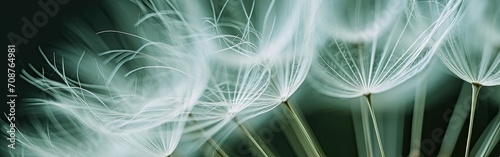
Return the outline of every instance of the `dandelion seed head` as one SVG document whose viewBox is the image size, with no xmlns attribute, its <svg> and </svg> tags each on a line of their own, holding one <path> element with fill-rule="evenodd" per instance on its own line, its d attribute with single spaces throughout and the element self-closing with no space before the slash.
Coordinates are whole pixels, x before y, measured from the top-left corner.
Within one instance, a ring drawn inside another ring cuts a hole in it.
<svg viewBox="0 0 500 157">
<path fill-rule="evenodd" d="M 451 72 L 463 80 L 474 84 L 478 84 L 486 86 L 495 86 L 500 85 L 500 41 L 498 37 L 499 34 L 490 28 L 500 28 L 500 11 L 492 6 L 499 5 L 498 1 L 480 1 L 476 2 L 469 2 L 467 6 L 464 10 L 464 15 L 459 24 L 453 31 L 440 50 L 439 56 L 441 60 Z M 484 18 L 489 18 L 486 22 Z"/>
<path fill-rule="evenodd" d="M 245 113 L 245 109 L 253 104 L 263 94 L 269 83 L 270 79 L 270 71 L 264 66 L 259 64 L 241 65 L 237 67 L 225 63 L 213 62 L 211 67 L 212 73 L 210 80 L 207 85 L 207 88 L 199 101 L 199 104 L 194 107 L 191 113 L 193 124 L 186 129 L 188 133 L 202 129 L 204 133 L 200 135 L 194 134 L 190 137 L 187 137 L 198 141 L 205 140 L 210 137 L 216 136 L 218 140 L 223 140 L 233 131 L 226 127 L 235 118 L 241 119 L 240 121 L 246 120 L 251 114 Z M 196 142 L 193 147 L 200 147 L 198 146 L 204 142 Z"/>
<path fill-rule="evenodd" d="M 473 33 L 475 31 L 459 29 L 451 38 L 446 41 L 439 54 L 441 60 L 448 68 L 452 72 L 461 79 L 470 83 L 477 83 L 486 86 L 495 86 L 500 85 L 500 47 L 493 45 L 485 40 L 488 39 Z"/>
<path fill-rule="evenodd" d="M 218 40 L 216 45 L 222 47 L 220 51 L 216 51 L 216 58 L 221 61 L 236 67 L 243 65 L 248 65 L 255 64 L 264 65 L 270 72 L 270 83 L 263 95 L 257 102 L 247 108 L 245 112 L 254 113 L 262 113 L 271 109 L 282 102 L 290 98 L 300 86 L 306 77 L 313 59 L 315 46 L 314 37 L 315 30 L 312 17 L 313 18 L 318 7 L 318 2 L 305 3 L 305 1 L 247 1 L 243 2 L 233 1 L 226 1 L 221 4 L 215 3 L 212 8 L 214 14 L 207 23 L 211 24 Z M 254 10 L 265 10 L 258 12 Z M 219 16 L 229 14 L 225 17 Z"/>
<path fill-rule="evenodd" d="M 443 3 L 447 7 L 434 8 L 439 10 L 440 13 L 435 23 L 428 25 L 425 31 L 419 33 L 418 38 L 412 38 L 410 43 L 401 40 L 409 33 L 413 31 L 409 26 L 413 20 L 410 18 L 419 12 L 404 12 L 405 16 L 398 16 L 394 25 L 391 26 L 389 32 L 366 42 L 353 42 L 346 40 L 331 38 L 325 41 L 324 47 L 320 49 L 318 60 L 312 65 L 311 76 L 311 85 L 320 92 L 327 95 L 335 97 L 350 98 L 358 97 L 368 93 L 374 94 L 386 91 L 404 82 L 422 70 L 430 61 L 438 46 L 428 47 L 429 43 L 432 38 L 437 38 L 436 43 L 440 43 L 446 33 L 435 33 L 443 27 L 449 27 L 454 22 L 448 23 L 441 22 L 447 20 L 456 21 L 456 14 L 459 8 L 460 1 Z"/>
<path fill-rule="evenodd" d="M 43 55 L 52 71 L 56 74 L 57 78 L 49 78 L 32 66 L 33 75 L 24 70 L 24 79 L 50 95 L 52 99 L 36 99 L 35 103 L 56 107 L 66 114 L 70 115 L 91 130 L 103 135 L 115 137 L 128 145 L 121 148 L 131 147 L 137 151 L 150 156 L 160 156 L 171 155 L 178 145 L 189 113 L 205 89 L 208 78 L 208 60 L 207 55 L 210 48 L 205 46 L 207 39 L 203 36 L 197 36 L 198 25 L 187 25 L 186 19 L 180 11 L 166 12 L 158 8 L 151 10 L 147 9 L 143 17 L 136 24 L 139 33 L 135 34 L 117 30 L 108 30 L 97 32 L 97 36 L 78 34 L 90 41 L 96 41 L 93 45 L 107 51 L 91 51 L 84 53 L 76 51 L 80 48 L 68 47 L 65 53 L 77 55 L 68 55 L 64 58 L 57 58 L 62 64 L 57 65 L 48 57 Z M 127 48 L 110 50 L 106 43 L 98 37 L 106 34 L 113 34 L 127 39 L 137 47 L 119 45 Z M 66 59 L 71 60 L 78 60 L 76 66 L 67 66 L 63 64 Z M 98 76 L 91 81 L 85 80 L 81 76 Z M 76 33 L 89 28 L 72 27 Z M 83 49 L 94 49 L 84 45 Z M 75 72 L 77 75 L 67 75 Z"/>
</svg>

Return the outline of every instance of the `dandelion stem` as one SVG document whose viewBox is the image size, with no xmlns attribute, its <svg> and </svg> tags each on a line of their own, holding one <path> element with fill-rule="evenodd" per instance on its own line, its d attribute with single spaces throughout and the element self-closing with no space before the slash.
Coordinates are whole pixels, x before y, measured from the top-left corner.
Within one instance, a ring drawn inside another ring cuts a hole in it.
<svg viewBox="0 0 500 157">
<path fill-rule="evenodd" d="M 285 105 L 288 109 L 297 125 L 298 125 L 301 132 L 303 136 L 306 140 L 309 145 L 313 151 L 314 152 L 307 151 L 310 152 L 310 155 L 319 156 L 324 156 L 320 149 L 319 148 L 315 143 L 313 140 L 312 136 L 307 130 L 303 123 L 297 114 L 294 108 L 290 103 L 289 101 L 285 101 L 284 103 Z"/>
<path fill-rule="evenodd" d="M 419 81 L 419 85 L 416 88 L 415 98 L 414 102 L 413 111 L 412 125 L 411 140 L 411 145 L 410 156 L 420 156 L 421 140 L 422 130 L 424 117 L 425 107 L 426 96 L 427 84 L 426 78 L 427 74 L 426 70 Z"/>
<path fill-rule="evenodd" d="M 474 155 L 475 156 L 490 156 L 491 151 L 495 148 L 495 146 L 498 142 L 500 139 L 500 114 L 497 114 L 493 120 L 490 123 L 481 136 L 477 143 L 478 144 L 475 144 L 470 153 Z"/>
<path fill-rule="evenodd" d="M 464 112 L 466 115 L 469 111 L 470 101 L 466 99 L 470 99 L 470 83 L 464 83 L 461 88 L 459 96 L 451 115 L 447 121 L 454 122 L 447 125 L 446 131 L 443 138 L 441 147 L 437 156 L 440 157 L 448 157 L 452 155 L 454 151 L 460 132 L 460 131 L 464 124 L 466 119 L 465 120 Z M 446 113 L 445 115 L 450 115 L 450 113 Z"/>
<path fill-rule="evenodd" d="M 279 120 L 282 125 L 279 125 L 281 131 L 282 130 L 283 131 L 285 136 L 288 140 L 289 141 L 299 141 L 299 142 L 289 142 L 291 148 L 296 155 L 297 156 L 307 156 L 307 153 L 305 149 L 303 149 L 303 142 L 300 142 L 299 137 L 297 136 L 297 132 L 293 129 L 297 127 L 290 123 L 292 123 L 289 117 L 290 117 L 289 111 L 284 111 L 289 109 L 286 108 L 282 108 L 278 110 L 272 110 L 275 114 L 277 119 Z M 286 129 L 288 128 L 293 128 L 291 129 Z"/>
<path fill-rule="evenodd" d="M 469 150 L 471 138 L 472 131 L 474 118 L 476 106 L 477 99 L 480 89 L 482 86 L 481 84 L 473 82 L 472 85 L 472 92 L 471 109 L 471 113 L 470 117 L 468 133 L 467 140 L 465 156 L 466 157 L 469 155 Z"/>
<path fill-rule="evenodd" d="M 213 147 L 217 153 L 223 157 L 230 157 L 227 154 L 221 147 L 213 138 L 209 136 L 207 141 L 209 144 L 209 145 Z M 194 123 L 198 123 L 198 121 L 193 118 L 192 114 L 189 114 L 189 118 L 192 120 L 193 120 Z M 206 134 L 206 132 L 203 128 L 201 129 L 200 130 L 204 136 L 208 136 Z"/>
<path fill-rule="evenodd" d="M 379 146 L 380 152 L 382 157 L 385 157 L 385 155 L 382 144 L 380 135 L 376 118 L 372 105 L 371 98 L 371 94 L 367 94 L 365 95 L 364 95 L 368 103 L 368 105 L 372 119 L 373 124 L 377 139 L 378 144 Z"/>
<path fill-rule="evenodd" d="M 365 141 L 365 145 L 366 153 L 368 157 L 374 157 L 373 152 L 372 148 L 373 148 L 372 144 L 372 140 L 369 123 L 370 119 L 369 114 L 370 114 L 366 109 L 365 111 L 364 102 L 361 102 L 360 105 L 362 122 L 363 124 L 363 133 Z"/>
<path fill-rule="evenodd" d="M 243 132 L 257 148 L 262 154 L 263 156 L 268 157 L 267 153 L 264 150 L 257 142 L 255 139 L 242 123 L 241 123 L 235 118 L 233 118 L 233 121 L 238 124 L 238 126 Z"/>
<path fill-rule="evenodd" d="M 217 142 L 214 141 L 212 137 L 209 137 L 207 142 L 215 149 L 217 153 L 223 157 L 229 157 L 221 147 L 218 143 L 217 145 Z"/>
</svg>

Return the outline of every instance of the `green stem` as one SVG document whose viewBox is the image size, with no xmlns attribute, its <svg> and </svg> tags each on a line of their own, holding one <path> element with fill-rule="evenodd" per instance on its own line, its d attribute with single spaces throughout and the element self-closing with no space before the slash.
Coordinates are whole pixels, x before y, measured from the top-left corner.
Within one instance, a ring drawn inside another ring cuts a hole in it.
<svg viewBox="0 0 500 157">
<path fill-rule="evenodd" d="M 376 117 L 374 111 L 372 107 L 371 96 L 371 94 L 366 94 L 365 97 L 368 103 L 368 105 L 372 119 L 373 124 L 377 139 L 378 144 L 379 146 L 380 152 L 382 157 L 385 157 L 385 152 L 384 154 L 383 146 L 381 141 L 381 137 L 380 136 L 377 122 Z"/>
<path fill-rule="evenodd" d="M 469 124 L 468 134 L 467 139 L 467 143 L 466 148 L 465 157 L 468 157 L 469 153 L 469 150 L 471 138 L 473 126 L 474 117 L 475 113 L 476 105 L 477 100 L 480 89 L 482 86 L 481 84 L 477 83 L 473 82 L 475 83 L 472 83 L 472 92 L 471 109 L 471 114 Z"/>
<path fill-rule="evenodd" d="M 233 121 L 238 124 L 238 126 L 243 132 L 257 148 L 262 154 L 263 156 L 268 157 L 267 153 L 264 150 L 257 142 L 253 136 L 251 134 L 246 128 L 246 127 L 242 125 L 244 124 L 242 124 L 235 118 L 233 118 Z"/>
<path fill-rule="evenodd" d="M 439 152 L 437 156 L 440 157 L 447 157 L 452 156 L 461 130 L 464 124 L 467 117 L 462 115 L 469 112 L 470 100 L 468 100 L 470 97 L 470 83 L 463 83 L 458 99 L 452 112 L 448 113 L 445 113 L 445 121 L 452 122 L 454 123 L 449 123 L 444 134 Z M 451 117 L 447 118 L 449 114 L 451 114 Z"/>
<path fill-rule="evenodd" d="M 214 141 L 212 137 L 209 137 L 208 142 L 216 151 L 217 153 L 223 157 L 229 157 L 225 151 L 221 148 L 219 144 L 216 144 L 218 143 Z"/>
<path fill-rule="evenodd" d="M 492 137 L 489 138 L 487 145 L 483 154 L 485 155 L 483 156 L 488 156 L 491 152 L 496 144 L 496 143 L 493 142 L 495 139 L 497 143 L 498 141 L 498 137 L 500 133 L 500 123 L 497 123 L 497 125 L 495 129 L 495 132 L 492 132 Z"/>
<path fill-rule="evenodd" d="M 497 114 L 493 120 L 490 123 L 483 133 L 483 134 L 478 141 L 474 146 L 471 151 L 472 155 L 476 151 L 475 156 L 489 156 L 492 150 L 495 146 L 500 138 L 499 139 L 500 131 L 500 114 Z"/>
<path fill-rule="evenodd" d="M 361 102 L 360 105 L 362 122 L 363 126 L 363 133 L 365 141 L 364 144 L 365 142 L 366 153 L 368 157 L 374 157 L 373 152 L 372 147 L 373 149 L 372 142 L 372 138 L 370 130 L 369 121 L 370 121 L 369 114 L 370 114 L 366 109 L 365 111 L 364 102 Z"/>
<path fill-rule="evenodd" d="M 292 124 L 290 116 L 288 109 L 285 106 L 284 108 L 274 109 L 273 111 L 277 118 L 281 124 L 282 125 L 278 126 L 282 132 L 283 131 L 285 136 L 288 140 L 291 148 L 297 157 L 298 156 L 306 156 L 308 155 L 303 145 L 304 142 L 300 142 L 298 135 L 297 137 L 297 133 L 294 128 L 298 128 L 293 124 Z M 299 142 L 289 142 L 291 141 L 299 141 Z M 288 129 L 291 128 L 293 129 Z"/>
<path fill-rule="evenodd" d="M 309 155 L 318 156 L 325 156 L 320 154 L 322 154 L 320 149 L 319 148 L 315 143 L 312 138 L 312 135 L 309 133 L 299 117 L 298 116 L 295 109 L 294 108 L 290 103 L 289 101 L 285 101 L 284 103 L 287 108 L 291 114 L 294 120 L 299 127 L 300 130 L 303 136 L 304 137 L 305 137 L 307 143 L 308 143 L 312 150 L 315 150 Z M 308 152 L 310 152 L 309 150 Z"/>
<path fill-rule="evenodd" d="M 425 71 L 422 78 L 420 78 L 419 83 L 419 84 L 416 88 L 415 98 L 414 102 L 413 111 L 412 126 L 411 139 L 411 143 L 410 156 L 420 156 L 421 140 L 422 131 L 423 123 L 425 108 L 426 95 L 427 85 L 426 77 L 424 76 L 427 76 L 427 71 Z"/>
<path fill-rule="evenodd" d="M 227 154 L 221 147 L 213 138 L 209 136 L 208 138 L 207 143 L 208 141 L 209 145 L 213 147 L 217 153 L 223 157 L 230 157 Z M 195 123 L 197 124 L 199 122 L 193 118 L 192 114 L 189 114 L 189 118 Z M 209 135 L 206 135 L 206 131 L 203 128 L 201 129 L 200 130 L 204 136 L 207 136 Z M 170 157 L 171 157 L 171 155 L 167 156 Z"/>
</svg>

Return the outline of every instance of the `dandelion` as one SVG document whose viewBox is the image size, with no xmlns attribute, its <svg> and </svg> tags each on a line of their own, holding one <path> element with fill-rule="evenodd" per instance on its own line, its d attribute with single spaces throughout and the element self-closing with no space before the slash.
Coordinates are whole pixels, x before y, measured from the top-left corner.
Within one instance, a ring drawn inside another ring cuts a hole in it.
<svg viewBox="0 0 500 157">
<path fill-rule="evenodd" d="M 500 85 L 500 41 L 496 39 L 497 36 L 490 34 L 475 33 L 482 28 L 486 28 L 486 32 L 491 33 L 497 33 L 495 32 L 491 32 L 486 27 L 499 27 L 500 16 L 500 12 L 495 10 L 493 14 L 489 13 L 491 12 L 485 13 L 493 16 L 490 23 L 481 23 L 481 25 L 467 24 L 472 22 L 476 15 L 475 10 L 478 8 L 482 8 L 481 10 L 493 9 L 491 7 L 499 4 L 495 2 L 484 2 L 486 1 L 475 4 L 471 4 L 467 9 L 469 9 L 464 17 L 467 19 L 467 23 L 464 23 L 454 31 L 452 36 L 444 44 L 439 54 L 440 58 L 447 68 L 456 75 L 456 76 L 472 85 L 472 93 L 471 112 L 465 156 L 469 156 L 469 150 L 470 144 L 477 99 L 481 87 L 486 86 L 496 86 Z"/>
<path fill-rule="evenodd" d="M 199 101 L 199 105 L 195 106 L 191 114 L 198 125 L 195 125 L 194 128 L 204 128 L 205 136 L 210 137 L 216 134 L 223 141 L 234 128 L 229 123 L 234 122 L 244 131 L 246 131 L 242 123 L 247 120 L 255 116 L 256 113 L 248 112 L 247 108 L 254 104 L 256 100 L 258 100 L 269 84 L 269 70 L 262 65 L 257 64 L 249 65 L 243 65 L 239 67 L 229 66 L 224 63 L 220 63 L 214 62 L 211 69 L 212 75 L 207 88 L 203 95 Z M 245 133 L 259 149 L 263 155 L 267 156 L 267 153 L 257 144 L 252 136 L 246 132 Z"/>
<path fill-rule="evenodd" d="M 412 38 L 412 42 L 400 42 L 406 35 L 414 33 L 416 30 L 409 27 L 416 17 L 423 16 L 418 14 L 420 10 L 412 3 L 410 3 L 408 10 L 396 18 L 392 28 L 380 38 L 375 36 L 367 42 L 352 43 L 352 42 L 334 38 L 328 40 L 325 45 L 316 64 L 313 64 L 311 74 L 311 85 L 320 92 L 328 96 L 346 98 L 352 98 L 365 96 L 375 130 L 380 151 L 383 157 L 384 154 L 375 116 L 372 106 L 371 95 L 386 91 L 404 82 L 423 69 L 431 59 L 437 48 L 437 46 L 428 47 L 428 43 L 432 42 L 438 45 L 446 33 L 438 33 L 444 27 L 450 27 L 444 22 L 454 21 L 455 17 L 454 13 L 458 11 L 461 1 L 448 1 L 440 11 L 439 16 L 435 18 L 433 22 L 420 32 L 418 38 Z M 437 38 L 433 35 L 440 35 Z M 449 31 L 449 28 L 444 31 Z"/>
<path fill-rule="evenodd" d="M 140 33 L 144 28 L 153 27 L 162 28 L 154 36 L 143 32 L 138 35 L 121 31 L 109 30 L 98 32 L 99 35 L 110 33 L 135 39 L 134 43 L 141 46 L 139 48 L 130 50 L 126 49 L 110 50 L 99 53 L 92 52 L 82 53 L 79 57 L 75 57 L 78 52 L 69 52 L 68 60 L 76 60 L 74 66 L 67 66 L 64 59 L 59 66 L 47 58 L 41 50 L 43 56 L 58 78 L 46 78 L 44 71 L 39 71 L 32 67 L 35 76 L 30 75 L 27 71 L 23 72 L 23 78 L 54 98 L 49 100 L 37 99 L 45 104 L 59 107 L 68 114 L 73 116 L 83 124 L 93 130 L 103 134 L 120 136 L 122 140 L 144 152 L 157 156 L 168 156 L 172 154 L 180 140 L 188 114 L 203 92 L 207 81 L 206 50 L 202 38 L 190 34 L 195 32 L 195 26 L 191 27 L 183 20 L 181 15 L 173 13 L 171 14 L 149 14 L 136 23 Z M 94 37 L 97 46 L 107 45 Z M 94 77 L 97 72 L 97 78 L 89 79 L 80 79 L 88 75 Z M 169 21 L 167 24 L 158 21 Z M 77 74 L 68 76 L 70 72 Z M 80 28 L 72 31 L 78 32 Z M 79 49 L 71 47 L 70 49 Z"/>
<path fill-rule="evenodd" d="M 79 82 L 78 65 L 76 69 L 77 73 L 76 79 L 71 79 L 66 76 L 66 69 L 58 70 L 53 63 L 49 65 L 59 76 L 64 82 L 53 81 L 45 77 L 43 73 L 33 69 L 39 78 L 34 77 L 25 71 L 25 78 L 30 82 L 55 98 L 55 100 L 49 103 L 68 110 L 68 112 L 73 114 L 85 124 L 98 131 L 105 133 L 121 133 L 125 134 L 137 131 L 145 130 L 154 127 L 163 123 L 165 121 L 158 121 L 158 119 L 168 120 L 168 117 L 174 117 L 185 110 L 190 108 L 200 94 L 195 93 L 203 88 L 203 81 L 183 71 L 169 66 L 159 65 L 163 62 L 158 62 L 157 65 L 142 66 L 122 75 L 121 78 L 110 81 L 110 84 L 89 84 Z M 84 65 L 87 67 L 96 67 L 97 72 L 101 74 L 103 78 L 108 78 L 113 76 L 104 75 L 105 73 L 113 75 L 117 73 L 116 69 L 112 71 L 109 67 L 100 66 L 99 61 L 95 60 L 92 66 L 92 61 L 84 60 L 85 54 L 78 61 L 91 65 Z M 134 73 L 138 73 L 148 71 L 155 74 L 142 77 L 130 77 Z M 185 102 L 177 104 L 168 101 L 173 98 L 183 98 Z M 183 60 L 182 64 L 178 64 L 178 66 L 187 67 L 187 60 Z M 193 69 L 192 74 L 196 72 L 203 73 L 202 69 Z M 179 105 L 180 107 L 174 108 L 176 112 L 172 112 L 172 105 Z M 135 82 L 125 81 L 124 77 L 131 78 Z M 177 60 L 182 59 L 171 56 L 168 60 L 173 59 Z M 161 79 L 163 77 L 172 79 L 168 81 Z M 45 56 L 46 62 L 51 62 Z M 161 61 L 159 57 L 153 60 Z M 176 62 L 166 61 L 171 64 Z M 147 58 L 152 59 L 152 55 Z M 164 88 L 156 88 L 159 86 Z"/>
<path fill-rule="evenodd" d="M 280 59 L 270 62 L 271 73 L 274 75 L 271 78 L 271 83 L 268 88 L 263 97 L 254 107 L 257 110 L 259 110 L 264 113 L 282 104 L 288 109 L 296 125 L 298 125 L 299 130 L 304 138 L 305 143 L 309 144 L 309 147 L 306 151 L 308 155 L 321 156 L 322 152 L 316 143 L 308 128 L 304 122 L 297 114 L 297 109 L 289 102 L 291 97 L 304 81 L 306 77 L 313 58 L 313 54 L 305 54 L 308 52 L 301 52 L 299 50 L 284 51 L 293 53 L 291 54 L 282 54 Z"/>
<path fill-rule="evenodd" d="M 162 93 L 150 93 L 151 88 L 143 88 L 148 96 L 136 93 L 141 89 L 133 88 L 128 89 L 123 86 L 120 89 L 108 90 L 112 88 L 79 83 L 73 80 L 66 78 L 62 72 L 58 74 L 65 79 L 65 84 L 46 79 L 42 73 L 37 72 L 42 79 L 38 79 L 25 73 L 27 80 L 44 90 L 56 99 L 54 100 L 38 100 L 49 105 L 57 106 L 63 109 L 68 113 L 74 116 L 84 124 L 89 127 L 98 132 L 112 135 L 122 135 L 126 141 L 135 147 L 139 148 L 138 143 L 149 148 L 156 148 L 156 150 L 150 150 L 150 152 L 156 152 L 162 156 L 169 155 L 172 153 L 180 139 L 182 132 L 183 126 L 186 121 L 187 113 L 195 103 L 198 97 L 193 89 L 199 88 L 203 89 L 201 85 L 197 83 L 198 79 L 195 79 L 181 71 L 174 71 L 188 77 L 181 77 L 177 79 L 168 74 L 173 81 L 188 80 L 193 81 L 182 88 L 169 88 L 170 90 L 179 89 L 176 91 L 165 91 Z M 113 94 L 92 92 L 91 90 L 97 91 L 102 90 Z M 135 93 L 125 94 L 122 92 L 135 92 Z M 154 144 L 166 144 L 160 146 Z M 159 71 L 155 71 L 161 76 Z"/>
<path fill-rule="evenodd" d="M 229 48 L 237 51 L 230 53 L 225 52 L 221 54 L 225 57 L 220 57 L 221 61 L 234 64 L 255 64 L 255 62 L 267 66 L 271 73 L 270 84 L 266 91 L 258 101 L 247 108 L 248 112 L 252 113 L 256 116 L 268 112 L 283 103 L 292 110 L 288 100 L 304 81 L 306 77 L 314 57 L 314 44 L 313 36 L 314 30 L 312 18 L 318 5 L 316 1 L 308 3 L 301 1 L 287 2 L 289 1 L 272 1 L 268 2 L 252 1 L 243 1 L 239 2 L 229 1 L 225 1 L 221 4 L 213 3 L 213 18 L 206 22 L 211 24 L 224 40 L 223 44 Z M 294 111 L 290 110 L 295 120 L 297 120 L 300 130 L 306 138 L 305 142 L 310 144 L 312 148 L 310 154 L 318 156 L 318 146 L 312 146 L 314 142 L 305 128 L 296 115 Z M 243 58 L 250 57 L 254 59 L 245 62 L 241 59 L 231 60 L 225 58 Z M 265 10 L 260 12 L 254 11 L 261 8 Z M 243 19 L 241 22 L 237 19 Z"/>
<path fill-rule="evenodd" d="M 398 42 L 404 36 L 413 31 L 406 29 L 412 21 L 413 12 L 409 12 L 405 17 L 399 16 L 398 21 L 386 37 L 374 38 L 371 42 L 359 43 L 352 43 L 340 40 L 334 39 L 329 40 L 320 54 L 318 63 L 313 65 L 312 84 L 323 93 L 337 97 L 352 98 L 373 93 L 380 93 L 392 88 L 400 84 L 425 67 L 419 65 L 426 65 L 430 60 L 436 48 L 428 48 L 426 44 L 430 42 L 432 37 L 440 28 L 449 25 L 442 25 L 442 22 L 450 18 L 452 12 L 456 10 L 459 1 L 454 1 L 448 3 L 441 13 L 441 16 L 431 25 L 410 45 L 405 44 L 403 45 Z M 332 77 L 343 83 L 327 83 Z M 329 88 L 323 88 L 319 86 L 332 86 Z M 402 29 L 396 25 L 402 24 Z"/>
</svg>

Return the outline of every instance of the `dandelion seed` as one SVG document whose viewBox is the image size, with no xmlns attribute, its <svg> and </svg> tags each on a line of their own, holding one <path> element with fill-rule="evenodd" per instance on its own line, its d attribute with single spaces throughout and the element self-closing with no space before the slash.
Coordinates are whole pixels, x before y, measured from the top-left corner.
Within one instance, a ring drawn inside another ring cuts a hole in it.
<svg viewBox="0 0 500 157">
<path fill-rule="evenodd" d="M 222 4 L 212 3 L 213 17 L 207 23 L 211 24 L 224 40 L 219 44 L 224 46 L 233 51 L 225 51 L 221 53 L 219 59 L 227 63 L 237 64 L 255 64 L 255 62 L 266 65 L 271 70 L 271 81 L 269 86 L 263 96 L 255 103 L 245 109 L 255 116 L 268 112 L 289 99 L 302 83 L 307 75 L 314 55 L 314 26 L 312 18 L 318 5 L 316 1 L 309 3 L 305 3 L 301 1 L 287 2 L 289 1 L 272 1 L 268 2 L 252 1 L 244 1 L 238 2 L 230 1 L 226 1 Z M 312 154 L 317 154 L 318 148 L 313 148 Z M 247 58 L 248 57 L 253 58 L 245 62 L 241 58 Z M 235 60 L 228 60 L 224 58 L 234 58 L 236 57 L 240 58 Z M 264 9 L 265 11 L 259 12 L 255 12 L 256 9 Z M 230 14 L 227 18 L 220 15 Z M 308 138 L 310 143 L 312 145 L 311 138 Z"/>
<path fill-rule="evenodd" d="M 207 70 L 206 50 L 203 37 L 192 35 L 196 30 L 195 26 L 187 25 L 182 16 L 176 12 L 171 14 L 163 14 L 156 12 L 158 14 L 149 14 L 138 22 L 137 26 L 139 30 L 153 26 L 163 29 L 157 31 L 155 36 L 143 32 L 138 35 L 121 31 L 109 30 L 98 32 L 98 35 L 110 33 L 130 38 L 141 47 L 131 50 L 111 50 L 99 53 L 91 52 L 82 54 L 76 59 L 69 56 L 70 60 L 78 60 L 77 66 L 66 66 L 63 59 L 59 67 L 42 54 L 52 70 L 57 74 L 58 78 L 47 78 L 44 73 L 32 68 L 36 76 L 30 75 L 27 71 L 23 72 L 25 79 L 54 98 L 50 100 L 39 100 L 45 104 L 59 107 L 68 114 L 73 116 L 83 124 L 93 130 L 105 135 L 119 136 L 122 140 L 141 151 L 156 156 L 166 156 L 171 155 L 179 143 L 189 112 L 196 103 L 204 90 L 208 79 Z M 94 76 L 95 72 L 99 74 L 97 79 L 85 83 L 80 80 L 81 76 L 89 75 Z M 76 76 L 68 76 L 67 73 L 76 73 Z M 96 45 L 107 45 L 104 43 L 97 43 Z M 167 20 L 168 23 L 157 22 Z M 80 52 L 66 52 L 78 54 Z"/>
<path fill-rule="evenodd" d="M 463 80 L 473 84 L 477 84 L 481 86 L 496 86 L 500 85 L 500 42 L 495 44 L 488 40 L 489 36 L 478 36 L 472 29 L 475 27 L 463 28 L 457 28 L 457 29 L 449 40 L 447 40 L 443 46 L 441 53 L 439 55 L 444 64 L 457 76 Z"/>
<path fill-rule="evenodd" d="M 420 10 L 413 5 L 403 14 L 396 16 L 395 23 L 387 34 L 379 37 L 374 36 L 367 42 L 360 42 L 354 43 L 349 41 L 333 38 L 328 41 L 323 49 L 319 54 L 318 62 L 312 66 L 311 75 L 311 85 L 320 92 L 328 96 L 346 98 L 353 98 L 363 96 L 367 99 L 381 154 L 384 156 L 384 154 L 370 97 L 373 94 L 380 93 L 389 90 L 402 83 L 423 69 L 431 59 L 441 41 L 449 28 L 443 33 L 438 33 L 444 27 L 450 27 L 449 23 L 453 24 L 456 18 L 456 13 L 460 8 L 461 1 L 448 1 L 442 8 L 438 8 L 440 13 L 431 24 L 426 27 L 424 31 L 420 31 L 417 38 L 412 38 L 412 43 L 400 42 L 406 35 L 414 33 L 415 30 L 408 26 L 415 20 L 421 20 L 413 16 L 424 16 L 418 14 Z M 428 47 L 428 43 L 433 41 L 436 46 Z M 434 35 L 440 35 L 435 38 Z"/>
<path fill-rule="evenodd" d="M 227 125 L 234 121 L 239 125 L 248 119 L 253 118 L 255 113 L 246 109 L 255 103 L 260 97 L 268 86 L 270 74 L 268 69 L 262 65 L 257 64 L 251 65 L 243 65 L 239 67 L 229 66 L 223 63 L 214 62 L 211 67 L 212 75 L 208 83 L 208 87 L 199 101 L 199 105 L 195 106 L 191 114 L 198 125 L 191 126 L 191 129 L 187 128 L 187 131 L 192 130 L 198 130 L 202 127 L 205 133 L 203 139 L 217 135 L 217 140 L 224 141 L 234 128 L 233 125 Z"/>
<path fill-rule="evenodd" d="M 495 1 L 489 2 L 484 1 L 469 5 L 467 9 L 465 17 L 467 21 L 462 21 L 461 26 L 457 28 L 443 46 L 439 54 L 441 60 L 446 66 L 452 72 L 461 79 L 472 84 L 472 93 L 471 112 L 465 156 L 469 156 L 469 150 L 477 99 L 481 86 L 496 86 L 500 85 L 500 41 L 496 39 L 496 36 L 491 34 L 487 34 L 476 33 L 481 27 L 500 27 L 500 11 L 494 11 L 493 14 L 487 13 L 493 16 L 490 23 L 484 23 L 485 26 L 471 24 L 469 23 L 477 23 L 472 19 L 467 19 L 476 16 L 475 10 L 479 8 L 486 9 L 484 10 L 492 9 L 491 7 L 500 4 Z M 486 28 L 486 32 L 495 33 L 490 31 Z M 477 22 L 484 19 L 479 18 Z"/>
</svg>

